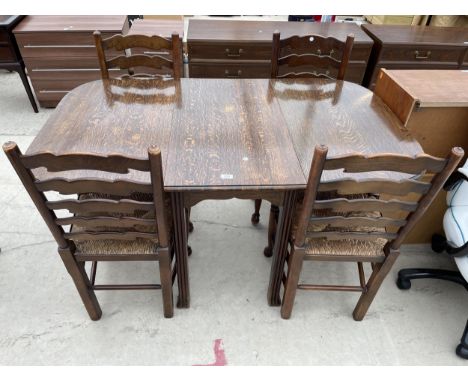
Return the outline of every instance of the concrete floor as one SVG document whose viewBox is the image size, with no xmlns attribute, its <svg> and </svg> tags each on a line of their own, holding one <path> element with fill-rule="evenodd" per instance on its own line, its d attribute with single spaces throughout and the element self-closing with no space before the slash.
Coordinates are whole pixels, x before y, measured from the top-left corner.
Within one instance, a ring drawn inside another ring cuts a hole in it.
<svg viewBox="0 0 468 382">
<path fill-rule="evenodd" d="M 100 321 L 94 322 L 89 319 L 69 276 L 56 253 L 56 245 L 4 155 L 0 155 L 0 365 L 188 365 L 213 363 L 238 365 L 467 365 L 453 353 L 468 318 L 467 294 L 463 288 L 443 281 L 425 280 L 416 281 L 410 291 L 398 291 L 394 282 L 398 268 L 412 266 L 455 267 L 451 261 L 420 246 L 405 247 L 394 269 L 382 287 L 364 321 L 356 323 L 350 316 L 359 294 L 331 292 L 298 292 L 292 319 L 287 321 L 280 318 L 279 309 L 267 306 L 266 295 L 271 260 L 263 257 L 262 250 L 266 242 L 267 202 L 263 204 L 261 224 L 253 228 L 250 223 L 253 201 L 204 202 L 193 209 L 192 215 L 195 231 L 190 237 L 193 254 L 189 261 L 192 302 L 190 309 L 176 309 L 174 319 L 163 319 L 160 291 L 114 292 L 97 292 L 104 313 Z M 18 76 L 0 71 L 0 141 L 15 140 L 24 151 L 53 110 L 41 109 L 39 115 L 33 112 Z M 139 264 L 100 264 L 98 282 L 158 282 L 157 267 Z M 332 264 L 306 264 L 303 278 L 319 282 L 356 282 L 357 273 L 354 265 Z"/>
</svg>

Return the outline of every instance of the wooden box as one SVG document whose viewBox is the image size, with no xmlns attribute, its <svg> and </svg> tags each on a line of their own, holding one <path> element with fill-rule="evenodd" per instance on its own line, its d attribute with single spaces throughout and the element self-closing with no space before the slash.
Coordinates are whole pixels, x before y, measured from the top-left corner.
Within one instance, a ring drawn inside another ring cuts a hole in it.
<svg viewBox="0 0 468 382">
<path fill-rule="evenodd" d="M 468 73 L 460 70 L 388 70 L 382 69 L 378 75 L 375 92 L 389 107 L 413 136 L 421 145 L 425 153 L 439 157 L 446 157 L 453 146 L 462 147 L 465 151 L 465 157 L 462 161 L 462 166 L 466 159 L 468 151 Z M 443 234 L 443 216 L 447 208 L 446 203 L 446 192 L 442 190 L 432 204 L 418 224 L 407 237 L 406 243 L 430 243 L 432 234 L 436 233 Z"/>
</svg>

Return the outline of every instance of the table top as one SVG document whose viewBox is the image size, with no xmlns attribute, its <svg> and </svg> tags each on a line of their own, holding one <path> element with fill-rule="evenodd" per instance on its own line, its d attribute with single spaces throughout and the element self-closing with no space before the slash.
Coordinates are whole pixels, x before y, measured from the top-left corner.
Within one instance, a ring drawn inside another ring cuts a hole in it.
<svg viewBox="0 0 468 382">
<path fill-rule="evenodd" d="M 415 155 L 422 152 L 421 147 L 380 99 L 367 89 L 353 83 L 320 79 L 198 79 L 184 78 L 180 80 L 99 80 L 82 85 L 72 91 L 63 99 L 27 150 L 28 154 L 48 151 L 56 154 L 90 152 L 105 155 L 120 153 L 139 158 L 146 158 L 149 145 L 158 145 L 162 152 L 166 190 L 279 189 L 300 189 L 305 187 L 315 144 L 328 144 L 330 156 L 360 152 L 368 154 L 377 153 L 396 153 Z M 144 173 L 134 172 L 129 175 L 134 180 L 147 181 Z M 334 172 L 329 177 L 340 177 Z"/>
</svg>

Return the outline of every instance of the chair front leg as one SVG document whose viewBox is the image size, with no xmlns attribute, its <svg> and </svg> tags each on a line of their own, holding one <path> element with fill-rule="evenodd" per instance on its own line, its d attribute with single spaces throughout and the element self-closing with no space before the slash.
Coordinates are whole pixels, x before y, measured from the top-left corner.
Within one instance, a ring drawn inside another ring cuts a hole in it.
<svg viewBox="0 0 468 382">
<path fill-rule="evenodd" d="M 300 248 L 293 245 L 291 251 L 288 263 L 288 269 L 284 291 L 281 308 L 281 317 L 284 319 L 289 319 L 291 315 L 294 303 L 296 293 L 305 253 L 304 248 Z"/>
<path fill-rule="evenodd" d="M 92 320 L 99 320 L 102 315 L 102 311 L 96 297 L 94 291 L 91 287 L 91 283 L 84 268 L 84 264 L 79 264 L 74 257 L 70 248 L 65 248 L 63 249 L 59 248 L 58 251 L 68 272 L 71 276 L 89 315 Z"/>
<path fill-rule="evenodd" d="M 353 312 L 353 316 L 354 320 L 359 321 L 363 319 L 385 278 L 391 269 L 399 255 L 399 251 L 390 250 L 390 251 L 386 258 L 382 264 L 377 264 L 374 269 L 368 281 L 366 286 L 366 290 L 362 293 Z"/>
<path fill-rule="evenodd" d="M 168 248 L 160 249 L 159 255 L 160 257 L 159 264 L 161 285 L 163 301 L 163 307 L 164 315 L 167 319 L 173 317 L 174 310 L 173 305 L 173 287 L 172 278 L 171 261 L 171 257 L 170 252 Z"/>
</svg>

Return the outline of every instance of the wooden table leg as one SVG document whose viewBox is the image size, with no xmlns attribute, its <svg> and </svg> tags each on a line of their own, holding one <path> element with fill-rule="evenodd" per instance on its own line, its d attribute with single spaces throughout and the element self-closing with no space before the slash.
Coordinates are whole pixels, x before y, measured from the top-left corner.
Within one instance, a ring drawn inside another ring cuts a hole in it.
<svg viewBox="0 0 468 382">
<path fill-rule="evenodd" d="M 281 287 L 285 261 L 287 256 L 288 244 L 289 235 L 295 206 L 296 196 L 296 191 L 288 191 L 284 193 L 283 205 L 280 212 L 273 250 L 273 255 L 267 299 L 270 306 L 278 306 L 281 304 L 280 291 Z"/>
<path fill-rule="evenodd" d="M 176 260 L 177 278 L 179 294 L 177 304 L 177 308 L 188 308 L 190 304 L 190 296 L 189 283 L 188 264 L 187 229 L 186 212 L 184 206 L 184 195 L 180 192 L 173 192 L 171 195 L 171 199 L 173 211 L 173 220 L 175 235 L 175 252 Z"/>
</svg>

